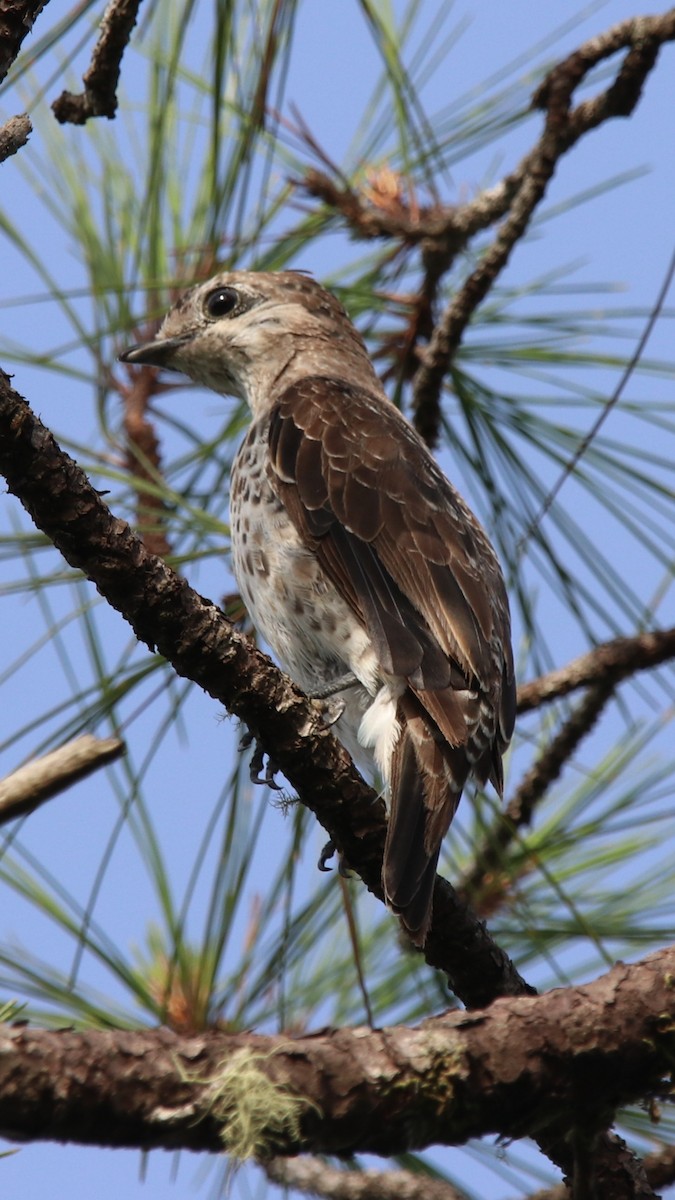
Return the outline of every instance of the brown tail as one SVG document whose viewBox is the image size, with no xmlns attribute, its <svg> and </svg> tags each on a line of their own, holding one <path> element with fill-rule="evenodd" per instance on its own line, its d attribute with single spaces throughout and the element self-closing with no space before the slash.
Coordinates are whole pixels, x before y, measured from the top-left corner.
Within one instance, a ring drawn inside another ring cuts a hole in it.
<svg viewBox="0 0 675 1200">
<path fill-rule="evenodd" d="M 387 903 L 400 918 L 414 943 L 424 945 L 430 923 L 434 883 L 441 844 L 452 820 L 471 768 L 465 745 L 451 746 L 414 696 L 408 693 L 400 699 L 398 715 L 401 726 L 401 734 L 392 757 L 390 781 L 390 811 L 383 866 L 383 886 Z"/>
</svg>

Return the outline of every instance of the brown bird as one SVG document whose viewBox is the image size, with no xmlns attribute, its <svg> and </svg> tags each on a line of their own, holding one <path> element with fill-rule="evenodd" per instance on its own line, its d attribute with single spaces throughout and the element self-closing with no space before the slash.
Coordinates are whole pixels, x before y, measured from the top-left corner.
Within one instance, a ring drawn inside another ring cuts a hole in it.
<svg viewBox="0 0 675 1200">
<path fill-rule="evenodd" d="M 358 763 L 375 765 L 386 783 L 390 808 L 382 877 L 386 900 L 416 943 L 423 944 L 429 928 L 435 873 L 441 845 L 470 774 L 503 792 L 502 755 L 514 730 L 515 694 L 508 600 L 499 563 L 484 530 L 435 462 L 422 440 L 384 393 L 361 338 L 338 301 L 303 272 L 224 272 L 186 292 L 168 313 L 154 341 L 128 349 L 121 360 L 181 371 L 203 386 L 247 400 L 254 419 L 234 462 L 231 484 L 231 519 L 234 574 L 257 628 L 291 676 L 308 693 L 335 690 L 345 707 L 334 729 Z"/>
</svg>

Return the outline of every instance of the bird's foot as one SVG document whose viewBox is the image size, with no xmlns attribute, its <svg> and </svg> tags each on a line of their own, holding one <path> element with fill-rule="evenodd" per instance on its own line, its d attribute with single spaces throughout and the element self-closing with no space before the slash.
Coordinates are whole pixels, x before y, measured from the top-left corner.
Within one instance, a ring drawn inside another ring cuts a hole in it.
<svg viewBox="0 0 675 1200">
<path fill-rule="evenodd" d="M 278 768 L 271 758 L 267 757 L 267 761 L 265 765 L 265 751 L 254 733 L 247 729 L 242 735 L 239 742 L 239 750 L 243 752 L 253 747 L 249 766 L 249 770 L 251 782 L 257 785 L 264 785 L 275 791 L 282 791 L 280 785 L 276 783 L 275 775 Z"/>
<path fill-rule="evenodd" d="M 352 672 L 334 679 L 319 687 L 307 690 L 306 695 L 320 704 L 325 722 L 329 727 L 335 724 L 341 717 L 346 707 L 346 702 L 338 693 L 360 685 L 360 682 Z"/>
<path fill-rule="evenodd" d="M 338 850 L 331 838 L 322 849 L 317 865 L 319 870 L 326 873 L 332 869 L 328 864 L 330 860 Z M 344 878 L 351 878 L 351 873 L 349 866 L 341 852 L 338 852 L 338 870 L 340 875 Z"/>
</svg>

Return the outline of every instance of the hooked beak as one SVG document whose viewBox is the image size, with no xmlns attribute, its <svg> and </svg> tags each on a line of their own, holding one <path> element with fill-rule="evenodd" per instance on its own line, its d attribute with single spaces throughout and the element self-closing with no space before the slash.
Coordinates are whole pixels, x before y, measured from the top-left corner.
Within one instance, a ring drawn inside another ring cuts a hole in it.
<svg viewBox="0 0 675 1200">
<path fill-rule="evenodd" d="M 171 361 L 175 352 L 192 339 L 192 334 L 188 333 L 170 338 L 160 338 L 144 343 L 132 346 L 119 355 L 119 361 L 136 365 L 149 365 L 179 372 L 180 368 L 173 366 Z"/>
</svg>

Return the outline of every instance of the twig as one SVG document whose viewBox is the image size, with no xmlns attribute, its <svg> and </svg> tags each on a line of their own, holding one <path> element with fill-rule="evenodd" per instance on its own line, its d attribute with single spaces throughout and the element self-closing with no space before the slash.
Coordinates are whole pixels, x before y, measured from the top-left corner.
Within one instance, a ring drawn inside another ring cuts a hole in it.
<svg viewBox="0 0 675 1200">
<path fill-rule="evenodd" d="M 615 685 L 612 680 L 602 680 L 589 688 L 585 696 L 522 781 L 506 809 L 506 817 L 516 828 L 530 823 L 534 807 L 559 776 L 563 766 L 592 729 L 607 703 L 614 693 Z"/>
<path fill-rule="evenodd" d="M 663 663 L 675 657 L 675 627 L 666 630 L 647 632 L 631 637 L 620 637 L 604 643 L 560 668 L 519 687 L 518 692 L 518 713 L 523 714 L 555 699 L 564 696 L 581 687 L 605 681 L 615 684 L 628 676 Z"/>
<path fill-rule="evenodd" d="M 120 757 L 125 751 L 125 744 L 119 739 L 101 739 L 88 735 L 84 735 L 37 759 L 31 761 L 0 781 L 0 825 L 32 811 L 47 801 L 90 774 Z"/>
<path fill-rule="evenodd" d="M 458 249 L 463 245 L 467 235 L 467 228 L 461 217 L 463 208 L 436 204 L 425 206 L 410 203 L 400 186 L 386 197 L 369 183 L 358 189 L 341 180 L 334 180 L 326 172 L 310 167 L 301 179 L 292 181 L 297 188 L 318 199 L 340 214 L 361 239 L 395 239 L 412 246 L 429 239 L 435 242 L 443 239 Z M 390 179 L 399 181 L 399 177 L 391 172 Z"/>
<path fill-rule="evenodd" d="M 157 492 L 156 487 L 161 477 L 161 453 L 159 439 L 154 425 L 148 415 L 150 401 L 156 390 L 158 372 L 156 368 L 146 366 L 132 372 L 130 385 L 120 387 L 123 404 L 123 424 L 126 437 L 125 466 L 136 483 L 136 524 L 147 548 L 152 553 L 165 557 L 171 554 L 171 547 L 165 533 L 166 515 L 166 505 L 164 499 Z"/>
<path fill-rule="evenodd" d="M 488 916 L 501 902 L 505 890 L 511 886 L 511 879 L 504 876 L 505 853 L 519 829 L 530 824 L 535 806 L 544 796 L 582 740 L 589 734 L 614 692 L 615 684 L 610 680 L 603 680 L 589 688 L 585 696 L 525 776 L 504 811 L 500 813 L 481 846 L 476 849 L 473 864 L 458 887 L 459 892 L 465 895 L 483 916 Z"/>
<path fill-rule="evenodd" d="M 591 730 L 620 681 L 642 670 L 658 665 L 675 657 L 675 628 L 611 640 L 575 660 L 564 667 L 518 688 L 518 711 L 521 715 L 583 686 L 589 687 L 586 695 L 524 778 L 503 813 L 499 815 L 475 854 L 473 864 L 458 887 L 482 916 L 489 916 L 499 904 L 512 881 L 503 873 L 504 856 L 518 829 L 530 823 L 535 806 L 543 797 L 581 741 Z"/>
<path fill-rule="evenodd" d="M 8 119 L 0 129 L 0 163 L 18 151 L 27 141 L 32 129 L 32 125 L 27 114 L 20 114 Z"/>
<path fill-rule="evenodd" d="M 470 319 L 509 260 L 512 249 L 524 233 L 538 204 L 542 199 L 561 157 L 586 133 L 609 118 L 630 116 L 639 98 L 644 81 L 655 64 L 660 44 L 675 38 L 675 9 L 663 15 L 626 20 L 591 40 L 551 71 L 533 98 L 533 105 L 547 110 L 544 131 L 535 146 L 517 168 L 487 200 L 486 210 L 496 212 L 508 201 L 508 215 L 485 254 L 446 309 L 436 327 L 414 381 L 413 402 L 415 425 L 428 444 L 436 444 L 439 424 L 439 399 L 443 378 Z M 591 68 L 623 47 L 630 47 L 612 84 L 600 95 L 570 110 L 573 93 Z M 486 205 L 484 197 L 474 203 Z"/>
<path fill-rule="evenodd" d="M 46 5 L 46 0 L 0 0 L 0 82 L 4 79 L 19 53 L 23 40 L 31 31 L 34 23 L 41 11 Z"/>
<path fill-rule="evenodd" d="M 89 117 L 103 116 L 112 119 L 117 111 L 117 97 L 116 92 L 120 71 L 121 61 L 136 21 L 141 0 L 110 0 L 101 22 L 101 32 L 93 53 L 90 66 L 82 78 L 86 89 L 79 95 L 65 90 L 51 105 L 57 120 L 61 123 L 85 124 Z"/>
</svg>

